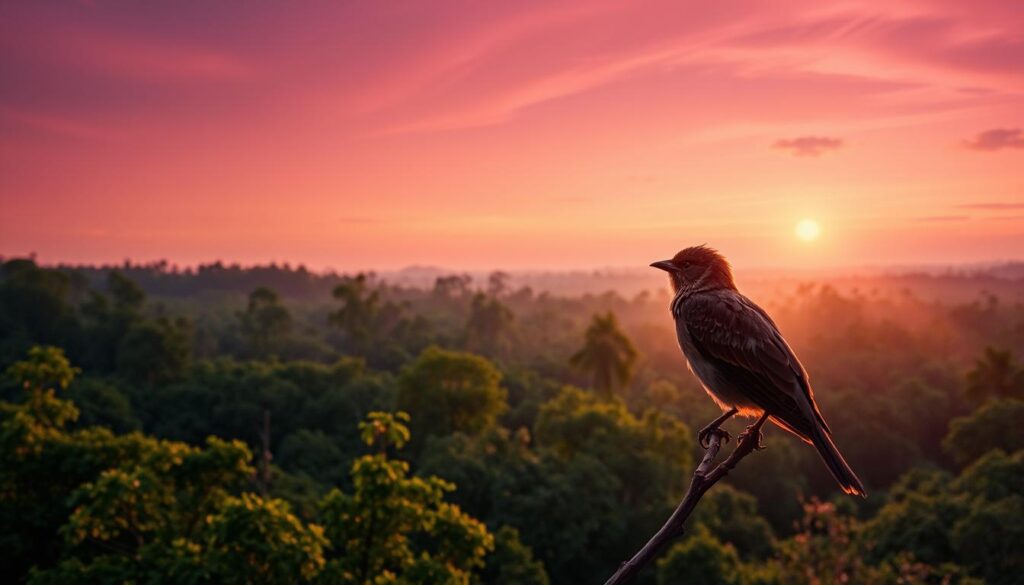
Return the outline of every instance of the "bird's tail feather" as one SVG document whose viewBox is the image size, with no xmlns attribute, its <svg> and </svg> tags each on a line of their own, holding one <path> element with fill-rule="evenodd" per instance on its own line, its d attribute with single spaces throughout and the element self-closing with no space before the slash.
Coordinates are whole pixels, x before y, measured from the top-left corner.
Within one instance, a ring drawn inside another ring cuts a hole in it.
<svg viewBox="0 0 1024 585">
<path fill-rule="evenodd" d="M 829 470 L 845 493 L 867 497 L 867 493 L 862 483 L 840 453 L 828 433 L 824 432 L 820 424 L 812 424 L 812 432 L 811 441 Z"/>
</svg>

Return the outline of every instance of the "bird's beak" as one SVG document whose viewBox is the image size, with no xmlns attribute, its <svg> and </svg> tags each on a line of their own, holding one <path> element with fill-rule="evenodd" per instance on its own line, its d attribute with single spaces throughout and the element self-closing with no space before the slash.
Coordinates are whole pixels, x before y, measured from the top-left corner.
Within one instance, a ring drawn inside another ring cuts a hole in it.
<svg viewBox="0 0 1024 585">
<path fill-rule="evenodd" d="M 662 260 L 650 264 L 650 266 L 669 272 L 676 271 L 676 267 L 671 260 Z"/>
</svg>

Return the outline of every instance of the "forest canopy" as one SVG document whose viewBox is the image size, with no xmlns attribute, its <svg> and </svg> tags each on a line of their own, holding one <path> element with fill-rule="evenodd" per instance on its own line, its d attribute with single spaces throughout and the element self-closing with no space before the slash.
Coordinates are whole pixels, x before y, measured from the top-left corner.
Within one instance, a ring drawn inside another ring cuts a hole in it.
<svg viewBox="0 0 1024 585">
<path fill-rule="evenodd" d="M 683 492 L 698 454 L 694 432 L 718 414 L 679 356 L 665 290 L 563 296 L 516 285 L 502 272 L 481 281 L 459 274 L 439 276 L 430 288 L 394 284 L 373 275 L 321 275 L 291 267 L 211 268 L 182 272 L 164 266 L 42 267 L 30 259 L 8 259 L 0 267 L 0 564 L 15 582 L 366 583 L 530 584 L 603 582 L 666 518 Z M 981 277 L 974 298 L 850 289 L 810 281 L 757 298 L 773 315 L 810 373 L 833 434 L 872 495 L 864 502 L 841 496 L 812 450 L 777 428 L 767 432 L 768 449 L 753 455 L 703 500 L 684 537 L 643 577 L 644 583 L 1017 583 L 1024 570 L 1024 362 L 1024 299 L 994 292 Z"/>
</svg>

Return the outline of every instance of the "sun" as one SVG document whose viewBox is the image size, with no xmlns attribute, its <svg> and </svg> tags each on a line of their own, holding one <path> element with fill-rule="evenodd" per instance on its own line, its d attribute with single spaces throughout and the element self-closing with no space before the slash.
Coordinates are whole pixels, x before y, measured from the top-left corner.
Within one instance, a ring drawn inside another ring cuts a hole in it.
<svg viewBox="0 0 1024 585">
<path fill-rule="evenodd" d="M 821 231 L 820 225 L 814 219 L 803 219 L 796 224 L 795 231 L 796 237 L 803 242 L 809 243 L 818 239 Z"/>
</svg>

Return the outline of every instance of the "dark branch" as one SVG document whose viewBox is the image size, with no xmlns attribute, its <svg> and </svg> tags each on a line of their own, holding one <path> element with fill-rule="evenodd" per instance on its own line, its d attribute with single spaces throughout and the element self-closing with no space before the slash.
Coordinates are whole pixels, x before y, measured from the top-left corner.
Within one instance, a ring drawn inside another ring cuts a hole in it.
<svg viewBox="0 0 1024 585">
<path fill-rule="evenodd" d="M 716 457 L 720 449 L 723 435 L 717 432 L 711 434 L 707 450 L 695 471 L 687 493 L 670 517 L 661 528 L 630 560 L 623 563 L 605 585 L 622 585 L 633 582 L 643 568 L 651 562 L 670 540 L 677 538 L 683 534 L 685 523 L 704 494 L 716 483 L 724 477 L 746 456 L 760 447 L 760 431 L 769 416 L 764 414 L 740 436 L 735 448 L 728 458 L 712 469 Z"/>
</svg>

